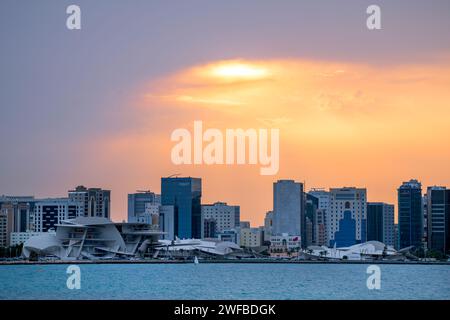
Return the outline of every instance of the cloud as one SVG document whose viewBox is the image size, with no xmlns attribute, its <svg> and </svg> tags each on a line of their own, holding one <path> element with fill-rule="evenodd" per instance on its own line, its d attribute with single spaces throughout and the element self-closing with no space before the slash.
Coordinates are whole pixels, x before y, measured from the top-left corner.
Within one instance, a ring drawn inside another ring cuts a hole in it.
<svg viewBox="0 0 450 320">
<path fill-rule="evenodd" d="M 261 222 L 265 211 L 272 209 L 271 183 L 278 178 L 289 178 L 307 182 L 308 186 L 328 187 L 347 185 L 368 187 L 370 200 L 395 202 L 395 189 L 398 183 L 409 177 L 415 177 L 438 184 L 450 184 L 450 174 L 444 165 L 450 161 L 450 152 L 443 137 L 450 136 L 448 121 L 450 117 L 450 65 L 446 63 L 425 65 L 401 65 L 389 68 L 339 62 L 308 61 L 299 59 L 279 59 L 275 60 L 242 60 L 218 61 L 186 68 L 152 81 L 139 92 L 138 98 L 123 107 L 137 118 L 135 127 L 128 131 L 105 137 L 94 148 L 99 157 L 91 158 L 86 166 L 102 168 L 96 174 L 115 190 L 122 192 L 121 211 L 125 210 L 125 194 L 137 186 L 159 190 L 159 177 L 172 173 L 203 177 L 204 202 L 225 201 L 241 205 L 242 218 Z M 171 134 L 177 127 L 192 130 L 193 120 L 202 120 L 205 128 L 280 128 L 280 171 L 277 176 L 261 177 L 256 166 L 175 166 L 170 162 Z M 239 68 L 213 73 L 214 66 L 233 65 L 237 61 L 241 64 Z"/>
<path fill-rule="evenodd" d="M 384 117 L 390 118 L 421 100 L 425 100 L 431 95 L 438 97 L 445 95 L 439 88 L 449 83 L 449 76 L 445 73 L 450 71 L 449 65 L 405 65 L 394 68 L 383 68 L 353 63 L 312 61 L 297 59 L 277 59 L 273 60 L 225 60 L 187 68 L 161 79 L 157 79 L 143 96 L 152 97 L 144 103 L 178 109 L 187 108 L 213 112 L 215 116 L 223 113 L 223 120 L 233 122 L 238 115 L 240 122 L 256 121 L 254 119 L 292 119 L 291 123 L 307 125 L 318 119 L 330 121 L 338 117 L 341 122 L 353 122 L 357 119 Z M 437 104 L 442 104 L 443 99 L 438 99 Z"/>
</svg>

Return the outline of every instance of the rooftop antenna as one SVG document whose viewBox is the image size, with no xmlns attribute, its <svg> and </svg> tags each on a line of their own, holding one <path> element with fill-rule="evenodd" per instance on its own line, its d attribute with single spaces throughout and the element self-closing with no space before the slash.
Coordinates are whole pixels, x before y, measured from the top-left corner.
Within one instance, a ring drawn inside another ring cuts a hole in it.
<svg viewBox="0 0 450 320">
<path fill-rule="evenodd" d="M 177 173 L 173 174 L 169 176 L 168 177 L 168 178 L 177 177 L 181 175 L 181 173 Z"/>
</svg>

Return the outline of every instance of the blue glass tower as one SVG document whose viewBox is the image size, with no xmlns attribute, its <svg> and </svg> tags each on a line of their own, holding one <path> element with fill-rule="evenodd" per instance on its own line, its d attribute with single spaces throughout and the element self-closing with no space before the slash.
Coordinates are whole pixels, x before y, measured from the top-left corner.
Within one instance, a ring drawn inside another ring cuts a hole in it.
<svg viewBox="0 0 450 320">
<path fill-rule="evenodd" d="M 422 247 L 423 227 L 422 193 L 421 184 L 416 180 L 411 180 L 408 182 L 404 182 L 398 189 L 398 209 L 399 249 L 411 246 Z"/>
<path fill-rule="evenodd" d="M 161 205 L 174 205 L 174 235 L 180 238 L 192 238 L 201 239 L 201 178 L 181 177 L 161 178 Z"/>
<path fill-rule="evenodd" d="M 428 249 L 439 251 L 446 254 L 450 253 L 450 237 L 449 233 L 450 231 L 450 188 L 434 186 L 427 188 L 428 212 Z"/>
<path fill-rule="evenodd" d="M 375 240 L 380 242 L 384 242 L 383 235 L 383 203 L 367 203 L 367 241 Z"/>
</svg>

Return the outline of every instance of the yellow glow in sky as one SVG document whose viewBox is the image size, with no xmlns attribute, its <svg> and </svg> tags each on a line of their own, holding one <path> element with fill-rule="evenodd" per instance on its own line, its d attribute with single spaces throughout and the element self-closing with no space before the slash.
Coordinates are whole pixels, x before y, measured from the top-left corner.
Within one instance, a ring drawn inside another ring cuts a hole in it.
<svg viewBox="0 0 450 320">
<path fill-rule="evenodd" d="M 268 70 L 264 68 L 259 66 L 246 63 L 232 62 L 225 62 L 211 67 L 210 74 L 214 77 L 233 80 L 254 80 L 266 78 L 269 74 Z"/>
</svg>

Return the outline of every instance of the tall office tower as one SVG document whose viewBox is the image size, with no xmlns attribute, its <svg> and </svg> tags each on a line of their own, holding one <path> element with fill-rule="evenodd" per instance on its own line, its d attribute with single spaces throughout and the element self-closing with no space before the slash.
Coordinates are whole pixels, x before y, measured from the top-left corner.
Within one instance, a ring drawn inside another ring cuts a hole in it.
<svg viewBox="0 0 450 320">
<path fill-rule="evenodd" d="M 318 200 L 318 209 L 327 210 L 329 206 L 330 200 L 330 193 L 322 188 L 313 188 L 307 193 L 317 198 Z"/>
<path fill-rule="evenodd" d="M 144 191 L 128 195 L 128 222 L 135 222 L 144 223 L 159 227 L 160 231 L 164 232 L 161 239 L 170 240 L 175 240 L 174 221 L 174 205 L 161 205 L 161 196 L 149 191 Z"/>
<path fill-rule="evenodd" d="M 292 180 L 279 180 L 273 184 L 273 212 L 274 216 L 273 235 L 281 235 L 285 233 L 289 235 L 301 236 L 301 223 L 304 213 L 304 204 L 303 183 L 299 183 Z"/>
<path fill-rule="evenodd" d="M 100 188 L 87 188 L 83 186 L 78 186 L 73 190 L 69 190 L 68 193 L 69 199 L 75 202 L 83 204 L 82 205 L 83 216 L 92 217 L 102 217 L 110 219 L 110 190 L 104 190 Z"/>
<path fill-rule="evenodd" d="M 211 218 L 205 218 L 207 219 L 202 218 L 202 239 L 214 238 L 218 235 L 217 228 L 217 223 L 215 219 Z"/>
<path fill-rule="evenodd" d="M 265 216 L 264 223 L 264 240 L 265 242 L 270 241 L 271 237 L 273 233 L 273 211 L 268 211 Z"/>
<path fill-rule="evenodd" d="M 423 229 L 422 191 L 420 182 L 416 180 L 412 180 L 405 182 L 398 188 L 398 225 L 399 247 L 400 249 L 411 246 L 422 247 Z"/>
<path fill-rule="evenodd" d="M 175 240 L 175 226 L 174 228 L 175 220 L 175 211 L 174 206 L 170 205 L 161 205 L 159 208 L 159 224 L 160 230 L 164 232 L 162 236 L 163 239 L 168 240 Z"/>
<path fill-rule="evenodd" d="M 398 223 L 396 224 L 394 224 L 394 249 L 399 250 L 399 232 Z"/>
<path fill-rule="evenodd" d="M 10 208 L 6 206 L 2 206 L 0 209 L 0 248 L 3 247 L 9 247 L 10 245 L 10 235 L 13 231 L 13 218 L 14 216 Z"/>
<path fill-rule="evenodd" d="M 240 225 L 240 206 L 229 205 L 223 202 L 217 202 L 213 204 L 201 205 L 202 227 L 202 238 L 206 238 L 206 234 L 204 232 L 205 220 L 215 220 L 215 234 L 221 233 L 227 230 L 238 228 Z"/>
<path fill-rule="evenodd" d="M 61 223 L 62 220 L 74 219 L 75 218 L 83 215 L 83 203 L 76 202 L 70 199 L 66 198 L 56 198 L 54 199 L 42 199 L 36 201 L 34 210 L 33 214 L 34 218 L 34 226 L 35 232 L 47 232 L 51 229 L 55 229 L 55 225 Z"/>
<path fill-rule="evenodd" d="M 140 223 L 144 223 L 152 225 L 158 225 L 159 223 L 160 210 L 161 206 L 160 204 L 149 203 L 145 203 L 145 207 L 143 212 L 136 216 L 134 216 L 128 219 L 128 222 L 136 223 L 136 222 Z"/>
<path fill-rule="evenodd" d="M 201 197 L 202 191 L 200 178 L 184 177 L 169 177 L 161 179 L 161 201 L 162 205 L 170 205 L 174 206 L 174 235 L 180 238 L 192 238 L 201 239 Z"/>
<path fill-rule="evenodd" d="M 450 190 L 445 187 L 438 187 L 435 186 L 427 188 L 428 228 L 428 248 L 431 250 L 436 250 L 446 254 L 450 253 Z"/>
<path fill-rule="evenodd" d="M 302 247 L 305 248 L 309 246 L 317 244 L 316 233 L 317 225 L 316 227 L 317 217 L 317 212 L 319 204 L 319 199 L 314 196 L 310 194 L 306 194 L 305 213 L 302 223 L 303 228 L 302 229 Z"/>
<path fill-rule="evenodd" d="M 422 202 L 423 218 L 422 222 L 423 226 L 423 237 L 427 243 L 428 241 L 428 194 L 424 194 L 422 197 Z"/>
<path fill-rule="evenodd" d="M 34 209 L 35 198 L 32 196 L 0 196 L 0 208 L 3 208 L 8 211 L 8 214 L 12 215 L 11 219 L 12 223 L 11 227 L 13 232 L 25 232 L 29 231 L 33 228 L 32 219 L 32 213 Z"/>
<path fill-rule="evenodd" d="M 312 188 L 308 193 L 318 199 L 318 208 L 320 211 L 320 216 L 317 216 L 317 220 L 316 225 L 317 226 L 316 231 L 318 234 L 317 238 L 319 245 L 328 245 L 329 243 L 328 234 L 331 234 L 329 223 L 328 224 L 329 216 L 330 193 L 322 188 Z M 319 238 L 319 233 L 320 235 L 320 241 Z"/>
<path fill-rule="evenodd" d="M 128 194 L 128 222 L 133 222 L 137 221 L 138 217 L 145 213 L 145 209 L 147 204 L 154 204 L 158 203 L 156 195 L 154 192 L 146 191 L 139 191 L 132 194 Z"/>
<path fill-rule="evenodd" d="M 321 246 L 327 246 L 328 244 L 327 238 L 326 221 L 326 210 L 322 209 L 317 209 L 316 214 L 315 224 L 316 228 L 315 227 L 316 236 L 315 234 L 316 241 L 316 245 Z"/>
<path fill-rule="evenodd" d="M 395 243 L 394 232 L 394 205 L 390 204 L 373 202 L 369 202 L 367 205 L 367 241 L 374 240 L 379 241 L 387 245 L 394 247 Z"/>
<path fill-rule="evenodd" d="M 345 188 L 334 188 L 330 189 L 330 199 L 329 214 L 330 232 L 328 236 L 330 246 L 343 247 L 349 246 L 366 241 L 366 234 L 367 228 L 366 224 L 367 214 L 366 210 L 367 204 L 366 188 L 344 187 Z"/>
</svg>

